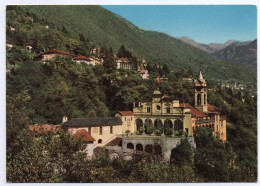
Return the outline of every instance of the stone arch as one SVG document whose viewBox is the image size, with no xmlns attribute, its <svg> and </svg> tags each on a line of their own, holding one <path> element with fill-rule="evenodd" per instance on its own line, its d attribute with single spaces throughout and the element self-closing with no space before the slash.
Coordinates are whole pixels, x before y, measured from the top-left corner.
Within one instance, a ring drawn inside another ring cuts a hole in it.
<svg viewBox="0 0 260 186">
<path fill-rule="evenodd" d="M 144 123 L 145 129 L 145 133 L 147 134 L 151 134 L 152 132 L 152 120 L 148 118 L 148 119 L 145 120 L 145 125 Z"/>
<path fill-rule="evenodd" d="M 140 131 L 140 128 L 143 127 L 143 121 L 142 120 L 138 118 L 137 120 L 136 118 L 136 127 L 137 131 Z"/>
<path fill-rule="evenodd" d="M 176 131 L 183 130 L 183 122 L 182 121 L 178 119 L 179 120 L 175 120 L 174 123 L 174 130 Z"/>
<path fill-rule="evenodd" d="M 173 126 L 172 121 L 170 119 L 166 119 L 164 122 L 164 134 L 167 135 L 172 135 L 172 134 L 173 130 L 172 132 Z"/>
<path fill-rule="evenodd" d="M 156 130 L 160 130 L 162 133 L 163 129 L 163 125 L 161 119 L 156 119 L 154 122 L 154 126 Z"/>
<path fill-rule="evenodd" d="M 153 153 L 153 145 L 149 144 L 145 146 L 145 152 L 148 153 Z"/>
<path fill-rule="evenodd" d="M 119 154 L 114 152 L 109 155 L 109 156 L 111 160 L 118 159 L 119 158 Z"/>
<path fill-rule="evenodd" d="M 143 153 L 143 145 L 141 144 L 137 144 L 136 147 L 137 152 L 138 151 L 142 151 Z"/>
<path fill-rule="evenodd" d="M 134 147 L 133 143 L 128 143 L 127 146 L 128 149 L 134 149 Z"/>
<path fill-rule="evenodd" d="M 158 155 L 162 155 L 162 147 L 159 145 L 154 145 L 154 154 Z"/>
<path fill-rule="evenodd" d="M 198 94 L 197 97 L 197 105 L 201 105 L 201 94 Z"/>
</svg>

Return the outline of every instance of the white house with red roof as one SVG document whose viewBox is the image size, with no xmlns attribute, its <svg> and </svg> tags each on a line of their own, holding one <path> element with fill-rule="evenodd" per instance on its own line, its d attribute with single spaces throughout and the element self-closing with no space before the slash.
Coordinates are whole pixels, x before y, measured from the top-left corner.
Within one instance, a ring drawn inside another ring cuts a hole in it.
<svg viewBox="0 0 260 186">
<path fill-rule="evenodd" d="M 93 154 L 94 145 L 94 141 L 97 141 L 84 129 L 82 129 L 78 131 L 72 136 L 79 138 L 81 138 L 82 142 L 86 144 L 84 145 L 86 145 L 84 150 L 82 151 L 85 152 L 87 153 L 87 157 L 90 158 L 92 158 Z"/>
<path fill-rule="evenodd" d="M 132 69 L 132 65 L 130 61 L 129 62 L 128 58 L 118 58 L 116 55 L 115 59 L 116 57 L 116 68 L 119 69 Z"/>
<path fill-rule="evenodd" d="M 73 57 L 72 59 L 74 62 L 79 63 L 85 63 L 89 65 L 91 61 L 90 58 L 86 57 L 87 56 L 79 55 L 81 56 Z"/>
</svg>

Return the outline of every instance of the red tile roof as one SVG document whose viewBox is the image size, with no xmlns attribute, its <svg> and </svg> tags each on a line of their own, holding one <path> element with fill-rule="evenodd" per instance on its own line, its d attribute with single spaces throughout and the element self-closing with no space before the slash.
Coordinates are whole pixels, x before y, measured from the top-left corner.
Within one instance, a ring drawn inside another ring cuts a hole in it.
<svg viewBox="0 0 260 186">
<path fill-rule="evenodd" d="M 90 61 L 90 59 L 84 56 L 80 55 L 81 56 L 74 57 L 73 60 L 85 60 Z"/>
<path fill-rule="evenodd" d="M 192 117 L 201 118 L 206 117 L 208 116 L 199 110 L 193 107 L 189 104 L 185 103 L 187 104 L 180 104 L 180 107 L 190 108 L 191 115 Z"/>
<path fill-rule="evenodd" d="M 58 50 L 54 49 L 50 50 L 47 51 L 43 53 L 45 54 L 57 54 L 68 55 L 72 55 L 70 53 Z"/>
<path fill-rule="evenodd" d="M 97 141 L 84 129 L 80 129 L 82 130 L 77 131 L 73 136 L 82 138 L 82 141 L 89 142 Z"/>
<path fill-rule="evenodd" d="M 211 112 L 220 112 L 220 110 L 216 107 L 212 105 L 208 104 L 207 107 L 208 111 Z"/>
<path fill-rule="evenodd" d="M 123 116 L 134 116 L 133 112 L 131 111 L 119 111 L 119 113 Z"/>
</svg>

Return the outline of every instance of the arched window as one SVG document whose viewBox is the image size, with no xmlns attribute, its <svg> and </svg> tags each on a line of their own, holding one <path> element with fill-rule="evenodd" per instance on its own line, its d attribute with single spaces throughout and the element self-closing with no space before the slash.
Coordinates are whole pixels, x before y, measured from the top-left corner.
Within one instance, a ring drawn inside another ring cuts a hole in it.
<svg viewBox="0 0 260 186">
<path fill-rule="evenodd" d="M 98 142 L 99 144 L 102 143 L 102 139 L 99 139 Z"/>
<path fill-rule="evenodd" d="M 171 113 L 170 112 L 170 107 L 167 107 L 166 110 L 167 114 Z"/>
<path fill-rule="evenodd" d="M 172 135 L 173 131 L 173 125 L 171 120 L 167 119 L 164 121 L 164 134 L 167 135 Z"/>
<path fill-rule="evenodd" d="M 174 125 L 174 130 L 176 131 L 183 130 L 183 122 L 180 120 L 175 120 Z"/>
<path fill-rule="evenodd" d="M 201 95 L 199 93 L 197 96 L 197 105 L 201 105 Z"/>
<path fill-rule="evenodd" d="M 136 150 L 139 151 L 143 151 L 143 145 L 141 144 L 137 144 L 136 146 Z"/>
<path fill-rule="evenodd" d="M 204 105 L 206 105 L 206 94 L 204 94 Z"/>
<path fill-rule="evenodd" d="M 151 134 L 152 132 L 152 120 L 150 119 L 146 119 L 145 122 L 144 127 L 145 125 L 145 133 L 147 134 Z"/>
<path fill-rule="evenodd" d="M 150 113 L 151 111 L 151 107 L 149 105 L 147 108 L 147 113 Z"/>
<path fill-rule="evenodd" d="M 156 119 L 154 122 L 154 125 L 155 129 L 160 130 L 162 132 L 163 131 L 163 127 L 162 122 L 160 119 Z"/>
<path fill-rule="evenodd" d="M 143 121 L 140 119 L 136 119 L 137 132 L 138 131 L 140 131 L 140 127 L 143 127 Z"/>
<path fill-rule="evenodd" d="M 128 149 L 134 149 L 134 145 L 132 143 L 128 143 L 127 146 Z"/>
</svg>

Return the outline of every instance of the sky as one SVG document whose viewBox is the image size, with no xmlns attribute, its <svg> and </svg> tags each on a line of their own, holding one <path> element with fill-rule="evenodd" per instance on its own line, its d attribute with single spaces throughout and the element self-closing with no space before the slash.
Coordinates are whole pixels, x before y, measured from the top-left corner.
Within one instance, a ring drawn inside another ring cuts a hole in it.
<svg viewBox="0 0 260 186">
<path fill-rule="evenodd" d="M 252 5 L 199 5 L 108 5 L 104 6 L 101 6 L 115 13 L 128 20 L 138 27 L 143 29 L 157 31 L 166 33 L 174 37 L 186 36 L 198 42 L 207 44 L 210 43 L 223 43 L 231 39 L 242 41 L 253 40 L 257 38 L 257 13 L 256 6 Z"/>
</svg>

